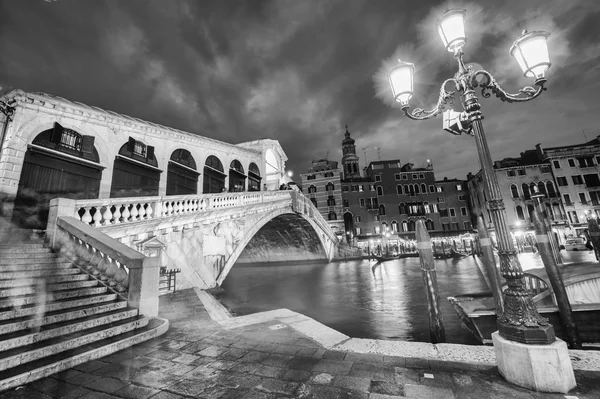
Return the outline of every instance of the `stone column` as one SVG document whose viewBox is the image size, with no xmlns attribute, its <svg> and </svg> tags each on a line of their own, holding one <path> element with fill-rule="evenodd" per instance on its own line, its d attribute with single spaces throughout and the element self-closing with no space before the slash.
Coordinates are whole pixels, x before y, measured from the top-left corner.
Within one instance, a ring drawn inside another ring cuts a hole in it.
<svg viewBox="0 0 600 399">
<path fill-rule="evenodd" d="M 55 248 L 58 229 L 57 222 L 57 218 L 65 216 L 73 217 L 75 212 L 76 200 L 63 198 L 55 198 L 50 201 L 49 213 L 46 231 L 46 237 L 51 248 Z"/>
<path fill-rule="evenodd" d="M 159 257 L 146 257 L 142 260 L 128 265 L 129 271 L 128 305 L 139 309 L 139 313 L 149 317 L 154 317 L 158 316 L 159 304 L 158 294 L 159 282 L 159 274 L 161 263 Z"/>
</svg>

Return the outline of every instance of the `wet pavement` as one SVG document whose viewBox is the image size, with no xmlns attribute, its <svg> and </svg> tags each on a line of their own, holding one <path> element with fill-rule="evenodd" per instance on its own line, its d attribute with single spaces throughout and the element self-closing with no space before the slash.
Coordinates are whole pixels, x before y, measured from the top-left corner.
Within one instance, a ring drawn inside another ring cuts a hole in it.
<svg viewBox="0 0 600 399">
<path fill-rule="evenodd" d="M 494 399 L 519 398 L 600 398 L 600 372 L 575 371 L 578 387 L 567 395 L 533 392 L 507 383 L 498 373 L 495 367 L 466 369 L 455 367 L 452 363 L 420 361 L 400 357 L 327 350 L 306 336 L 278 321 L 274 321 L 228 330 L 211 320 L 193 290 L 185 290 L 180 292 L 161 297 L 161 316 L 170 319 L 170 330 L 163 336 L 103 358 L 89 362 L 55 375 L 0 394 L 0 398 L 140 398 L 169 399 L 184 398 L 315 398 L 332 399 L 353 398 L 388 399 L 397 398 L 490 398 Z"/>
</svg>

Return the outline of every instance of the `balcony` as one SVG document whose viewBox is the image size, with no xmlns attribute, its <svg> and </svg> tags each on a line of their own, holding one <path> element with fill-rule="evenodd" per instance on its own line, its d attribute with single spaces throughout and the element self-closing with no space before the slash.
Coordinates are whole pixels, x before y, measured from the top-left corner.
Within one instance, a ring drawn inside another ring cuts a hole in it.
<svg viewBox="0 0 600 399">
<path fill-rule="evenodd" d="M 565 201 L 564 204 L 566 206 L 574 206 L 574 203 L 570 201 Z"/>
</svg>

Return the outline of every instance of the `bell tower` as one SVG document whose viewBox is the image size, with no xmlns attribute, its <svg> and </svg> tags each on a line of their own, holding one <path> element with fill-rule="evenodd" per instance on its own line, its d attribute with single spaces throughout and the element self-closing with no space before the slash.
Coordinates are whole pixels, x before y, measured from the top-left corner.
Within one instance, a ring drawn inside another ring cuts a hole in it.
<svg viewBox="0 0 600 399">
<path fill-rule="evenodd" d="M 355 140 L 351 138 L 348 130 L 348 126 L 346 125 L 345 139 L 342 142 L 342 150 L 343 154 L 342 161 L 344 179 L 353 178 L 357 178 L 361 177 L 360 175 L 359 162 L 359 158 L 356 153 Z"/>
</svg>

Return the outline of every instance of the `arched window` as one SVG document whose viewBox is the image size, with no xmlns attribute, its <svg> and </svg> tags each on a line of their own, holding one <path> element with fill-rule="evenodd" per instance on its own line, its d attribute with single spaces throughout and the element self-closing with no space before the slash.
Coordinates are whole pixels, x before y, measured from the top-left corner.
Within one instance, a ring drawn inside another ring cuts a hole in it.
<svg viewBox="0 0 600 399">
<path fill-rule="evenodd" d="M 407 232 L 408 230 L 408 225 L 406 220 L 402 221 L 402 230 L 403 232 Z"/>
<path fill-rule="evenodd" d="M 547 194 L 546 189 L 546 185 L 542 182 L 540 181 L 537 186 L 540 194 L 544 194 L 545 195 Z"/>
<path fill-rule="evenodd" d="M 328 220 L 337 220 L 337 216 L 335 212 L 334 211 L 330 211 L 328 214 Z"/>
<path fill-rule="evenodd" d="M 524 199 L 529 199 L 531 198 L 530 193 L 529 186 L 525 183 L 523 183 L 522 186 L 522 188 Z"/>
<path fill-rule="evenodd" d="M 220 160 L 216 156 L 212 155 L 207 158 L 204 168 L 203 183 L 203 193 L 222 193 L 225 189 L 225 181 L 226 175 L 222 164 Z"/>
<path fill-rule="evenodd" d="M 409 220 L 408 225 L 408 231 L 415 231 L 415 224 L 414 220 Z"/>
<path fill-rule="evenodd" d="M 399 206 L 399 213 L 402 214 L 406 214 L 406 207 L 404 203 L 401 203 Z"/>
<path fill-rule="evenodd" d="M 230 165 L 229 174 L 229 192 L 241 192 L 245 191 L 246 179 L 247 176 L 245 175 L 243 165 L 237 160 L 233 160 Z"/>
<path fill-rule="evenodd" d="M 335 188 L 333 183 L 332 182 L 328 182 L 326 185 L 326 191 L 331 195 L 332 195 Z"/>
<path fill-rule="evenodd" d="M 27 148 L 20 171 L 19 181 L 13 211 L 13 222 L 23 228 L 36 229 L 46 229 L 50 200 L 54 198 L 90 199 L 98 198 L 99 194 L 103 168 L 99 163 L 98 153 L 94 147 L 94 136 L 85 136 L 55 123 L 54 129 L 49 129 L 38 134 Z"/>
<path fill-rule="evenodd" d="M 381 186 L 377 186 L 377 195 L 379 196 L 383 196 L 383 187 Z"/>
<path fill-rule="evenodd" d="M 530 221 L 531 220 L 534 212 L 534 206 L 530 204 L 527 205 L 527 206 L 529 217 Z"/>
<path fill-rule="evenodd" d="M 419 194 L 420 193 L 420 189 L 418 184 L 414 184 L 414 188 L 415 194 Z"/>
<path fill-rule="evenodd" d="M 421 193 L 425 194 L 426 192 L 427 194 L 427 187 L 423 182 L 421 185 Z"/>
<path fill-rule="evenodd" d="M 144 143 L 130 137 L 127 143 L 122 145 L 113 165 L 113 175 L 110 194 L 111 198 L 126 197 L 153 196 L 158 195 L 159 184 L 161 171 L 157 167 L 157 161 L 154 152 L 154 147 L 148 146 Z"/>
<path fill-rule="evenodd" d="M 409 195 L 410 193 L 409 187 L 408 185 L 404 185 L 404 193 L 405 195 Z"/>
<path fill-rule="evenodd" d="M 415 192 L 414 185 L 409 185 L 410 192 L 410 196 L 415 196 Z"/>
<path fill-rule="evenodd" d="M 315 207 L 319 206 L 317 204 L 316 198 L 310 198 L 311 201 Z"/>
<path fill-rule="evenodd" d="M 308 193 L 316 193 L 317 191 L 317 190 L 316 186 L 312 185 L 310 185 L 308 189 Z"/>
<path fill-rule="evenodd" d="M 397 233 L 398 231 L 398 225 L 397 220 L 396 222 L 395 220 L 391 222 L 391 228 L 393 233 Z"/>
<path fill-rule="evenodd" d="M 534 195 L 536 192 L 537 187 L 536 183 L 532 183 L 534 182 L 530 183 L 530 195 Z"/>
<path fill-rule="evenodd" d="M 336 204 L 335 198 L 332 196 L 331 196 L 327 198 L 327 206 L 335 206 Z"/>
<path fill-rule="evenodd" d="M 402 185 L 397 185 L 397 194 L 399 195 L 403 194 Z"/>
<path fill-rule="evenodd" d="M 427 219 L 425 223 L 427 230 L 430 230 L 428 231 L 434 230 L 434 224 L 432 220 L 431 219 Z"/>
<path fill-rule="evenodd" d="M 387 224 L 386 222 L 382 222 L 381 225 L 381 230 L 384 235 L 388 230 Z"/>
<path fill-rule="evenodd" d="M 549 181 L 547 182 L 546 183 L 546 187 L 548 195 L 548 197 L 555 198 L 557 195 L 553 182 Z"/>
<path fill-rule="evenodd" d="M 166 195 L 182 195 L 197 194 L 198 178 L 199 174 L 196 170 L 196 163 L 193 157 L 189 151 L 185 149 L 176 149 L 171 155 L 168 167 Z"/>
<path fill-rule="evenodd" d="M 517 218 L 520 220 L 525 220 L 525 217 L 523 212 L 523 208 L 519 205 L 517 207 L 516 205 L 516 210 Z"/>
<path fill-rule="evenodd" d="M 384 204 L 380 204 L 379 207 L 379 214 L 382 215 L 386 215 L 385 205 Z"/>
<path fill-rule="evenodd" d="M 519 196 L 518 189 L 516 184 L 511 184 L 511 192 L 512 198 L 519 198 Z"/>
<path fill-rule="evenodd" d="M 249 167 L 248 184 L 248 191 L 260 191 L 261 189 L 260 182 L 261 184 L 261 178 L 260 171 L 258 167 L 255 163 L 250 163 Z"/>
</svg>

